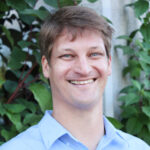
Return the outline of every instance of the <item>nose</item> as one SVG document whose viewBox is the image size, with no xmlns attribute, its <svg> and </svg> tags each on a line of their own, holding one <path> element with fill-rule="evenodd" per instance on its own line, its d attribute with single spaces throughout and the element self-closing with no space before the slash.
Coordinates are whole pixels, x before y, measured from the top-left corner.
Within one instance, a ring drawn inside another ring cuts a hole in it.
<svg viewBox="0 0 150 150">
<path fill-rule="evenodd" d="M 74 68 L 75 73 L 76 73 L 82 76 L 86 76 L 90 74 L 91 70 L 91 66 L 86 57 L 82 57 L 78 59 L 77 59 L 75 63 Z"/>
</svg>

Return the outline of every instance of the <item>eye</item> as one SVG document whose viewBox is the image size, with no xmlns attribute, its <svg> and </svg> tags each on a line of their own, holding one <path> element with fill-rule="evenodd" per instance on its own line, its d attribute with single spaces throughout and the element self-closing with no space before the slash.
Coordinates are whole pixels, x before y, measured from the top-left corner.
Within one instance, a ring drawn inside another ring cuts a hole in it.
<svg viewBox="0 0 150 150">
<path fill-rule="evenodd" d="M 91 57 L 96 57 L 96 58 L 100 56 L 103 56 L 103 53 L 97 52 L 93 52 L 95 53 L 91 53 L 90 56 Z"/>
<path fill-rule="evenodd" d="M 92 53 L 91 56 L 99 56 L 99 53 Z"/>
<path fill-rule="evenodd" d="M 67 60 L 72 59 L 74 56 L 71 54 L 63 54 L 65 55 L 61 55 L 60 58 Z"/>
</svg>

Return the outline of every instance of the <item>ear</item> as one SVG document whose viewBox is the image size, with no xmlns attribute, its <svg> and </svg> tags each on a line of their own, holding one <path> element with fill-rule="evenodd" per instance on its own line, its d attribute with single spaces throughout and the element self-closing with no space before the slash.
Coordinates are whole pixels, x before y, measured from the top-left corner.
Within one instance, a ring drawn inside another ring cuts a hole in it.
<svg viewBox="0 0 150 150">
<path fill-rule="evenodd" d="M 109 56 L 108 61 L 108 76 L 110 76 L 112 72 L 112 61 L 111 56 Z"/>
<path fill-rule="evenodd" d="M 43 55 L 41 60 L 42 66 L 43 74 L 45 78 L 49 78 L 50 71 L 50 67 L 48 62 L 45 56 L 44 57 Z"/>
</svg>

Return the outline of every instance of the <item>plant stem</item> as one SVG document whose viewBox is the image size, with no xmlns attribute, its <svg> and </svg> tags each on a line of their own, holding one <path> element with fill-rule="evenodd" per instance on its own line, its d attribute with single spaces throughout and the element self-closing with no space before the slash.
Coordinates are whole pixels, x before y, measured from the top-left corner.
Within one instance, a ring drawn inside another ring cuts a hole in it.
<svg viewBox="0 0 150 150">
<path fill-rule="evenodd" d="M 23 79 L 18 85 L 16 89 L 8 100 L 7 103 L 8 104 L 12 102 L 15 97 L 17 93 L 22 87 L 24 82 L 33 70 L 37 65 L 37 64 L 36 62 L 25 76 Z"/>
<path fill-rule="evenodd" d="M 58 8 L 60 8 L 60 1 L 58 0 L 57 1 Z"/>
<path fill-rule="evenodd" d="M 33 83 L 40 78 L 38 77 L 40 76 L 36 76 L 35 78 L 27 83 L 23 86 L 24 88 L 28 86 L 32 83 Z"/>
</svg>

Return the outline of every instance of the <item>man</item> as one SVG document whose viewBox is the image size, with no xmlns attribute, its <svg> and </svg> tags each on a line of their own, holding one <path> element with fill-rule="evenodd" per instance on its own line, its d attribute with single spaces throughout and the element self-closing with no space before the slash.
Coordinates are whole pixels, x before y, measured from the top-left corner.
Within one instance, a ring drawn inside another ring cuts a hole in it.
<svg viewBox="0 0 150 150">
<path fill-rule="evenodd" d="M 36 125 L 27 130 L 0 147 L 0 150 L 121 150 L 150 150 L 149 146 L 141 140 L 114 128 L 111 124 L 103 115 L 102 101 L 104 89 L 106 84 L 107 78 L 111 73 L 111 58 L 110 54 L 111 40 L 113 30 L 102 17 L 98 16 L 95 12 L 88 8 L 76 6 L 69 7 L 65 7 L 57 11 L 56 13 L 46 20 L 42 27 L 40 34 L 40 42 L 42 58 L 42 66 L 44 75 L 50 82 L 52 92 L 53 104 L 53 111 L 47 111 L 41 121 Z"/>
</svg>

